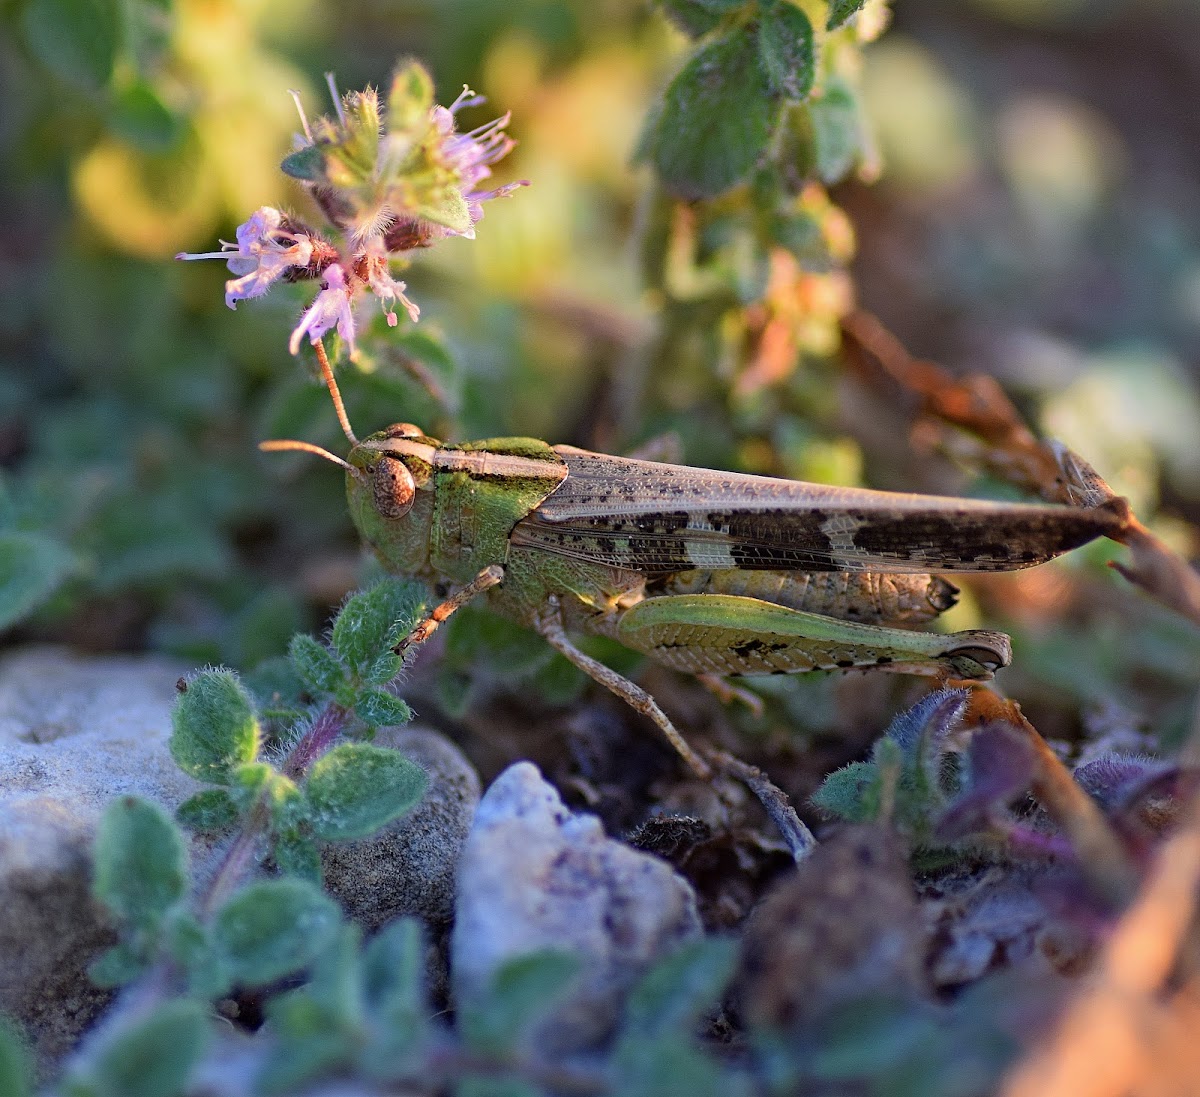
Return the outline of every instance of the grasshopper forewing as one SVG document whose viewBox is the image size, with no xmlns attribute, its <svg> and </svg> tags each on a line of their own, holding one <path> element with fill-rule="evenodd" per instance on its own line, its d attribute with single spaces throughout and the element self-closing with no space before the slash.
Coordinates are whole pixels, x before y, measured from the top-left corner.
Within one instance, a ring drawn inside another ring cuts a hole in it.
<svg viewBox="0 0 1200 1097">
<path fill-rule="evenodd" d="M 940 635 L 911 629 L 953 604 L 956 589 L 932 572 L 984 572 L 1031 567 L 1122 527 L 1126 512 L 1121 499 L 1090 507 L 1003 503 L 835 487 L 615 457 L 514 437 L 453 445 L 433 440 L 411 425 L 400 424 L 354 444 L 345 465 L 351 514 L 361 534 L 388 570 L 438 583 L 469 584 L 499 612 L 538 631 L 573 663 L 654 720 L 697 773 L 708 771 L 649 694 L 577 648 L 568 633 L 604 634 L 664 664 L 698 675 L 712 685 L 727 676 L 858 668 L 985 679 L 1012 659 L 1007 636 L 984 629 Z M 282 441 L 269 448 L 312 448 Z"/>
</svg>

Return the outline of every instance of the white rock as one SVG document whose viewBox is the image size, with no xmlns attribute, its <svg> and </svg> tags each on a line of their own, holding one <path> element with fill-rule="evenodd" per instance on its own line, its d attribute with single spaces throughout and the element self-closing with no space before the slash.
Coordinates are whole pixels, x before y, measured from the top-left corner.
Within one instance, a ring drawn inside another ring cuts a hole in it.
<svg viewBox="0 0 1200 1097">
<path fill-rule="evenodd" d="M 60 649 L 36 648 L 15 651 L 0 658 L 0 1009 L 20 1021 L 32 1038 L 44 1067 L 62 1055 L 109 997 L 90 985 L 84 970 L 100 949 L 113 941 L 89 895 L 90 848 L 95 828 L 109 801 L 127 792 L 158 801 L 171 810 L 201 787 L 175 767 L 166 746 L 180 665 L 161 657 L 79 656 Z M 207 847 L 197 842 L 192 854 L 201 856 Z"/>
<path fill-rule="evenodd" d="M 664 952 L 701 932 L 692 887 L 663 861 L 606 837 L 597 817 L 571 813 L 532 763 L 517 763 L 501 773 L 482 798 L 460 862 L 456 918 L 451 941 L 451 979 L 456 1002 L 464 1003 L 478 996 L 503 962 L 539 949 L 569 950 L 580 958 L 583 966 L 570 994 L 536 1035 L 539 1045 L 559 1051 L 579 1050 L 598 1043 L 612 1029 L 628 989 Z"/>
</svg>

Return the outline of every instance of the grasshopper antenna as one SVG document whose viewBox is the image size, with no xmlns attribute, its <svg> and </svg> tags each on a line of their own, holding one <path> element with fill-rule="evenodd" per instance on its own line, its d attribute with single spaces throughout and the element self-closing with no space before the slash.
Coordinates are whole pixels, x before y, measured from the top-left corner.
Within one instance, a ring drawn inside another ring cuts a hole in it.
<svg viewBox="0 0 1200 1097">
<path fill-rule="evenodd" d="M 343 459 L 315 444 L 297 440 L 270 440 L 259 443 L 258 448 L 264 452 L 299 451 L 317 455 L 342 467 L 357 478 L 362 478 L 364 472 Z"/>
<path fill-rule="evenodd" d="M 352 445 L 358 445 L 358 441 L 350 425 L 343 401 L 322 341 L 318 340 L 314 345 L 324 382 L 330 394 L 339 422 L 344 433 Z"/>
</svg>

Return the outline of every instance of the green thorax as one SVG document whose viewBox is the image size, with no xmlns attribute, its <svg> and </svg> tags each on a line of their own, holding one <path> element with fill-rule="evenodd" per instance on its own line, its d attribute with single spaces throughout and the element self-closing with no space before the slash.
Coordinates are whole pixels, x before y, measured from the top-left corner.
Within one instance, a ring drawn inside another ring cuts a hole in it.
<svg viewBox="0 0 1200 1097">
<path fill-rule="evenodd" d="M 438 454 L 446 459 L 436 475 L 433 532 L 430 544 L 430 565 L 439 573 L 461 582 L 472 580 L 484 566 L 506 563 L 510 533 L 517 522 L 537 508 L 559 485 L 566 476 L 566 465 L 546 442 L 526 438 L 500 438 L 444 447 Z M 478 459 L 483 467 L 471 468 Z"/>
<path fill-rule="evenodd" d="M 525 438 L 499 438 L 454 445 L 444 444 L 424 436 L 394 436 L 387 432 L 367 438 L 351 453 L 351 463 L 367 476 L 347 476 L 351 516 L 363 537 L 389 571 L 407 574 L 430 574 L 459 582 L 471 581 L 485 566 L 507 562 L 509 536 L 514 526 L 552 493 L 566 476 L 566 465 L 546 442 Z M 411 474 L 416 491 L 410 511 L 399 518 L 381 514 L 372 487 L 389 460 L 402 462 Z"/>
</svg>

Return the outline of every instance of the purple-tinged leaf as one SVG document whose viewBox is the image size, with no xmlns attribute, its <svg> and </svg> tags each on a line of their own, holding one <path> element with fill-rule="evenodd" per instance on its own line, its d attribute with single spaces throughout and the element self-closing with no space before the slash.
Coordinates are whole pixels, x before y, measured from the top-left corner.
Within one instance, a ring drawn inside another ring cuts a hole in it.
<svg viewBox="0 0 1200 1097">
<path fill-rule="evenodd" d="M 896 716 L 884 734 L 897 743 L 908 757 L 938 753 L 951 732 L 956 729 L 968 703 L 970 691 L 962 688 L 948 688 L 932 692 L 908 710 Z"/>
<path fill-rule="evenodd" d="M 1156 778 L 1172 768 L 1166 763 L 1145 755 L 1109 752 L 1075 769 L 1073 775 L 1078 784 L 1104 807 L 1108 808 L 1125 801 L 1131 790 L 1143 785 L 1148 778 Z"/>
<path fill-rule="evenodd" d="M 1036 761 L 1033 750 L 1027 739 L 1006 723 L 990 723 L 979 729 L 972 739 L 969 756 L 969 775 L 966 789 L 949 807 L 938 824 L 937 833 L 940 838 L 952 840 L 989 827 L 996 812 L 1016 795 L 1027 790 L 1035 773 Z"/>
</svg>

